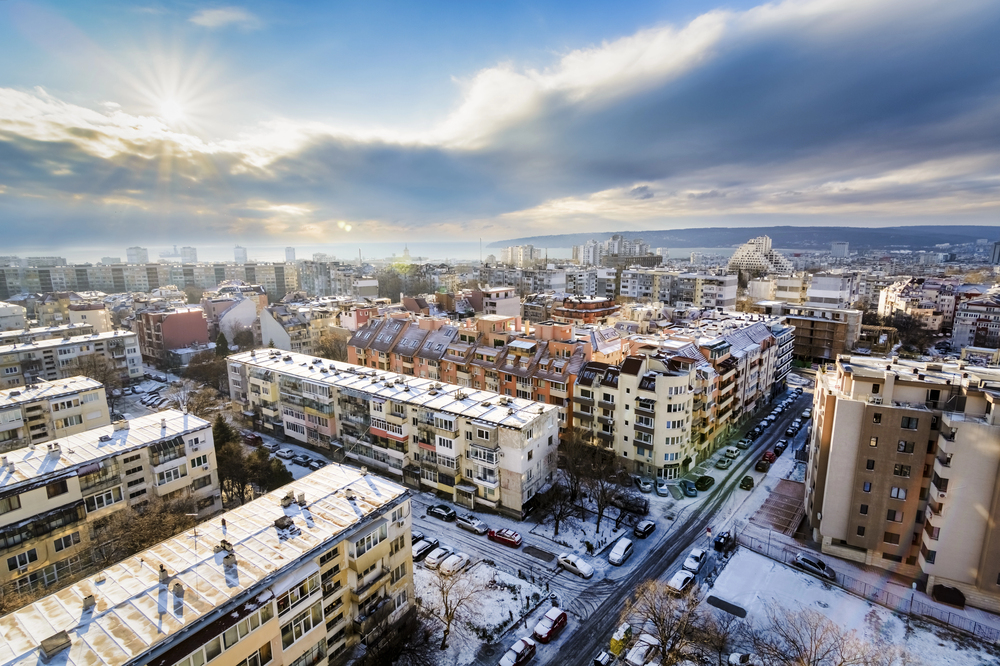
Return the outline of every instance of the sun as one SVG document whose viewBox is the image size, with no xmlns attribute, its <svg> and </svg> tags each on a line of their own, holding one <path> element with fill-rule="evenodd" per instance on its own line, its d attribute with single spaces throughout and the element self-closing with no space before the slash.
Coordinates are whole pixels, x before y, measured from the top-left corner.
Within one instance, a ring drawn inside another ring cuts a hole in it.
<svg viewBox="0 0 1000 666">
<path fill-rule="evenodd" d="M 185 118 L 185 113 L 183 108 L 180 103 L 173 99 L 168 99 L 161 102 L 159 110 L 159 114 L 162 119 L 169 123 L 175 123 L 181 121 Z"/>
</svg>

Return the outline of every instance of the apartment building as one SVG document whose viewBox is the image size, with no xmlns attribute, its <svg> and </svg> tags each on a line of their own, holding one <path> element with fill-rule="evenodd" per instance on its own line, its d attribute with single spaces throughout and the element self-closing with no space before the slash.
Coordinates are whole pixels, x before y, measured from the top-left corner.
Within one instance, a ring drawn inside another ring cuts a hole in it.
<svg viewBox="0 0 1000 666">
<path fill-rule="evenodd" d="M 574 261 L 583 265 L 605 265 L 608 257 L 619 257 L 642 258 L 661 255 L 652 255 L 650 245 L 639 238 L 629 239 L 619 234 L 614 234 L 610 239 L 603 241 L 589 240 L 585 244 L 572 247 L 572 256 Z"/>
<path fill-rule="evenodd" d="M 957 348 L 974 347 L 993 349 L 1000 348 L 1000 295 L 994 292 L 978 298 L 964 300 L 957 305 L 952 332 L 952 345 Z"/>
<path fill-rule="evenodd" d="M 647 269 L 632 267 L 622 271 L 620 292 L 621 296 L 638 300 L 648 300 L 679 308 L 688 307 L 730 310 L 735 309 L 738 287 L 738 275 L 719 275 L 671 271 L 664 269 Z"/>
<path fill-rule="evenodd" d="M 0 331 L 19 331 L 24 330 L 27 326 L 26 309 L 19 305 L 2 302 L 0 302 Z"/>
<path fill-rule="evenodd" d="M 172 306 L 159 309 L 148 309 L 136 313 L 134 328 L 143 362 L 155 365 L 167 364 L 170 358 L 169 351 L 193 347 L 197 345 L 204 346 L 209 342 L 209 331 L 205 311 L 199 306 Z"/>
<path fill-rule="evenodd" d="M 210 515 L 221 508 L 211 427 L 209 423 L 194 416 L 171 410 L 70 435 L 45 444 L 7 452 L 3 457 L 0 478 L 0 547 L 7 566 L 0 566 L 0 583 L 22 591 L 48 586 L 65 577 L 86 570 L 90 565 L 91 548 L 101 546 L 91 541 L 93 523 L 122 508 L 140 503 L 155 495 L 171 499 L 192 498 L 200 516 Z"/>
<path fill-rule="evenodd" d="M 761 271 L 765 273 L 776 273 L 789 274 L 793 272 L 794 266 L 788 259 L 772 248 L 772 240 L 767 236 L 761 236 L 751 240 L 737 248 L 727 264 L 728 271 Z"/>
<path fill-rule="evenodd" d="M 5 641 L 0 649 L 2 663 L 66 662 L 105 665 L 132 663 L 154 666 L 190 666 L 209 662 L 225 666 L 277 664 L 308 666 L 321 663 L 340 666 L 358 644 L 372 645 L 390 640 L 415 610 L 410 532 L 411 508 L 408 491 L 392 482 L 333 464 L 254 501 L 208 521 L 60 591 L 57 597 L 46 597 L 3 618 Z"/>
<path fill-rule="evenodd" d="M 504 247 L 500 251 L 499 263 L 520 268 L 529 268 L 544 261 L 543 250 L 530 245 Z"/>
<path fill-rule="evenodd" d="M 83 376 L 74 376 L 54 382 L 43 381 L 18 389 L 0 389 L 0 453 L 23 448 L 110 424 L 110 416 L 105 389 L 100 382 Z"/>
<path fill-rule="evenodd" d="M 335 261 L 304 260 L 298 263 L 298 277 L 299 289 L 312 296 L 322 297 L 326 296 L 364 298 L 378 298 L 378 280 L 370 275 L 364 275 L 357 266 Z"/>
<path fill-rule="evenodd" d="M 473 509 L 481 505 L 519 519 L 529 511 L 537 494 L 555 471 L 558 440 L 557 408 L 529 400 L 292 353 L 265 350 L 229 356 L 231 397 L 248 411 L 262 414 L 264 427 L 291 440 L 339 450 L 344 456 L 401 479 L 405 485 L 433 492 Z"/>
<path fill-rule="evenodd" d="M 145 264 L 149 263 L 149 256 L 148 249 L 138 246 L 133 246 L 126 249 L 126 259 L 128 264 Z"/>
<path fill-rule="evenodd" d="M 958 589 L 969 604 L 995 612 L 1000 610 L 1000 505 L 1000 409 L 1000 370 L 970 367 L 962 362 L 942 364 L 843 355 L 817 377 L 813 431 L 806 480 L 806 511 L 814 539 L 822 544 L 824 552 L 926 580 L 928 594 L 938 585 Z"/>
<path fill-rule="evenodd" d="M 962 302 L 980 298 L 988 293 L 989 287 L 985 285 L 967 284 L 956 278 L 910 278 L 899 280 L 881 291 L 877 310 L 881 316 L 890 317 L 899 312 L 910 316 L 917 320 L 923 328 L 933 331 L 952 330 L 958 305 Z"/>
<path fill-rule="evenodd" d="M 124 384 L 138 381 L 143 373 L 138 341 L 136 333 L 113 331 L 109 333 L 99 333 L 0 345 L 0 387 L 15 387 L 39 380 L 54 381 L 79 374 L 80 365 L 86 362 L 85 357 L 96 354 L 103 356 L 119 373 Z"/>
<path fill-rule="evenodd" d="M 520 315 L 521 300 L 513 288 L 505 287 L 493 287 L 468 293 L 467 298 L 474 309 L 487 315 L 496 315 L 508 317 Z"/>
<path fill-rule="evenodd" d="M 261 285 L 249 285 L 235 280 L 222 282 L 216 290 L 204 292 L 200 304 L 207 320 L 209 338 L 214 341 L 220 332 L 224 332 L 230 340 L 236 331 L 253 328 L 262 310 L 268 306 L 267 293 Z"/>
<path fill-rule="evenodd" d="M 798 359 L 811 362 L 831 361 L 841 354 L 848 353 L 854 349 L 861 335 L 863 313 L 859 310 L 821 307 L 815 306 L 794 306 L 776 301 L 760 301 L 753 306 L 755 312 L 783 317 L 786 323 L 794 328 L 794 356 Z"/>
<path fill-rule="evenodd" d="M 105 294 L 98 292 L 57 292 L 45 294 L 35 305 L 35 316 L 40 327 L 59 326 L 69 324 L 88 324 L 94 327 L 95 332 L 105 332 L 113 330 L 110 312 L 103 301 Z"/>
<path fill-rule="evenodd" d="M 858 275 L 854 273 L 818 273 L 811 276 L 807 290 L 805 304 L 831 308 L 850 308 L 858 299 Z"/>
<path fill-rule="evenodd" d="M 84 335 L 91 335 L 96 332 L 90 324 L 83 325 L 67 324 L 68 325 L 45 327 L 37 327 L 26 329 L 0 332 L 0 346 L 42 340 L 61 338 Z"/>
<path fill-rule="evenodd" d="M 330 327 L 336 326 L 338 310 L 322 303 L 282 303 L 266 307 L 260 312 L 259 327 L 260 332 L 259 337 L 263 345 L 306 354 L 311 354 L 318 348 L 318 344 L 323 335 L 329 333 Z"/>
</svg>

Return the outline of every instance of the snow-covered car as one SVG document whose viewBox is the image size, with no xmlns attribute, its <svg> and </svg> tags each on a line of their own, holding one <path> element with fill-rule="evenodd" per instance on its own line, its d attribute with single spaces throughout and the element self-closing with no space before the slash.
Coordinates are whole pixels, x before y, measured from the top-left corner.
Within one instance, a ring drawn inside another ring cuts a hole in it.
<svg viewBox="0 0 1000 666">
<path fill-rule="evenodd" d="M 270 442 L 265 442 L 261 447 L 272 453 L 274 453 L 280 450 L 280 445 L 276 443 Z"/>
<path fill-rule="evenodd" d="M 438 547 L 439 543 L 436 538 L 425 538 L 412 544 L 412 558 L 415 562 L 420 560 L 433 550 Z"/>
<path fill-rule="evenodd" d="M 328 464 L 327 461 L 321 460 L 312 460 L 308 466 L 310 470 L 316 471 L 324 467 Z"/>
<path fill-rule="evenodd" d="M 455 520 L 457 516 L 456 512 L 451 507 L 441 504 L 432 506 L 427 509 L 427 515 L 437 518 L 446 522 L 450 522 Z"/>
<path fill-rule="evenodd" d="M 446 559 L 456 552 L 453 547 L 444 545 L 443 544 L 429 553 L 424 560 L 424 563 L 428 568 L 435 569 Z"/>
<path fill-rule="evenodd" d="M 504 544 L 513 548 L 519 547 L 522 542 L 522 538 L 520 534 L 507 528 L 501 529 L 490 529 L 487 534 L 489 540 Z"/>
<path fill-rule="evenodd" d="M 682 566 L 686 570 L 694 573 L 698 573 L 704 564 L 707 558 L 707 554 L 705 550 L 698 548 L 694 548 L 689 553 Z"/>
<path fill-rule="evenodd" d="M 621 538 L 614 546 L 609 554 L 609 562 L 614 565 L 621 565 L 633 554 L 634 550 L 632 541 L 627 538 Z"/>
<path fill-rule="evenodd" d="M 291 458 L 291 462 L 298 465 L 303 466 L 308 466 L 312 459 L 305 455 L 300 454 L 295 456 Z"/>
<path fill-rule="evenodd" d="M 499 666 L 521 666 L 529 661 L 535 655 L 536 649 L 536 644 L 534 640 L 528 637 L 523 637 L 516 642 L 504 655 L 499 662 Z"/>
<path fill-rule="evenodd" d="M 642 520 L 634 528 L 633 533 L 640 538 L 646 538 L 656 529 L 656 523 L 651 520 Z"/>
<path fill-rule="evenodd" d="M 695 575 L 689 571 L 682 569 L 674 574 L 667 583 L 667 586 L 673 594 L 686 594 L 690 589 Z"/>
<path fill-rule="evenodd" d="M 293 459 L 296 455 L 294 451 L 290 449 L 280 449 L 275 455 L 280 458 L 284 459 L 289 460 Z"/>
<path fill-rule="evenodd" d="M 726 457 L 722 457 L 716 462 L 715 467 L 719 469 L 725 470 L 730 468 L 733 462 L 731 458 Z"/>
<path fill-rule="evenodd" d="M 470 556 L 463 552 L 456 552 L 444 560 L 440 565 L 441 574 L 450 575 L 462 570 L 470 563 Z"/>
<path fill-rule="evenodd" d="M 656 481 L 655 490 L 657 495 L 662 496 L 670 496 L 669 485 L 666 479 L 659 479 Z"/>
<path fill-rule="evenodd" d="M 553 607 L 548 610 L 543 617 L 536 625 L 533 631 L 533 637 L 537 640 L 543 643 L 547 643 L 554 638 L 566 627 L 568 620 L 567 613 L 558 607 Z"/>
<path fill-rule="evenodd" d="M 628 666 L 645 666 L 651 663 L 661 642 L 653 636 L 643 633 L 638 639 L 634 645 L 626 655 L 625 662 Z"/>
<path fill-rule="evenodd" d="M 489 528 L 484 522 L 472 514 L 460 514 L 457 518 L 456 523 L 458 527 L 480 535 L 487 533 Z"/>
<path fill-rule="evenodd" d="M 648 493 L 653 491 L 653 483 L 651 479 L 642 477 L 636 479 L 636 484 L 641 492 Z"/>
<path fill-rule="evenodd" d="M 594 571 L 592 566 L 577 555 L 570 553 L 562 553 L 557 557 L 558 566 L 562 568 L 586 579 L 592 578 Z"/>
</svg>

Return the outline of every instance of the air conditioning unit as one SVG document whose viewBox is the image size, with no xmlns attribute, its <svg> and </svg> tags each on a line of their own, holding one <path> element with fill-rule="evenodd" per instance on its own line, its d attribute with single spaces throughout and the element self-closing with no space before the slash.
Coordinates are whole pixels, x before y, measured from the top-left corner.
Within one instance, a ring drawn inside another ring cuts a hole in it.
<svg viewBox="0 0 1000 666">
<path fill-rule="evenodd" d="M 206 471 L 209 470 L 209 466 L 210 465 L 206 464 L 202 466 L 202 469 Z"/>
<path fill-rule="evenodd" d="M 404 526 L 405 524 L 405 519 L 401 519 L 403 518 L 396 520 L 396 525 L 400 527 Z"/>
<path fill-rule="evenodd" d="M 28 567 L 27 566 L 23 566 L 18 568 L 18 574 L 23 574 L 27 573 L 28 569 Z"/>
<path fill-rule="evenodd" d="M 938 495 L 938 497 L 942 499 L 947 498 L 947 493 L 945 492 L 939 492 Z"/>
<path fill-rule="evenodd" d="M 871 404 L 876 405 L 881 405 L 883 401 L 882 397 L 880 396 L 871 396 L 870 401 Z"/>
</svg>

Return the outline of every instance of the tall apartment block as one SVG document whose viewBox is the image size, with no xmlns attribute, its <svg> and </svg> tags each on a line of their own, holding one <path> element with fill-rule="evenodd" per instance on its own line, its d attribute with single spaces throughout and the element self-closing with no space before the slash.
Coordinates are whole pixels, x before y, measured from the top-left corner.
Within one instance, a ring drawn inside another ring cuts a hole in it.
<svg viewBox="0 0 1000 666">
<path fill-rule="evenodd" d="M 3 455 L 0 471 L 0 554 L 6 562 L 0 565 L 0 584 L 10 584 L 19 590 L 45 588 L 63 577 L 85 570 L 90 564 L 90 549 L 101 545 L 90 542 L 94 522 L 124 507 L 144 502 L 154 495 L 168 499 L 193 499 L 199 515 L 208 516 L 221 509 L 211 424 L 192 415 L 171 410 L 97 428 L 40 445 L 9 451 Z"/>
<path fill-rule="evenodd" d="M 53 382 L 42 381 L 25 388 L 0 390 L 0 452 L 6 452 L 27 447 L 110 424 L 110 416 L 105 389 L 100 382 L 83 376 L 76 376 Z"/>
<path fill-rule="evenodd" d="M 843 355 L 818 375 L 810 456 L 806 479 L 806 506 L 809 523 L 824 552 L 926 580 L 929 594 L 937 584 L 958 589 L 971 605 L 995 611 L 1000 610 L 1000 440 L 1000 370 L 966 366 L 963 362 L 939 364 Z"/>
<path fill-rule="evenodd" d="M 334 464 L 235 510 L 227 512 L 0 619 L 0 663 L 142 664 L 152 666 L 200 666 L 207 663 L 234 666 L 343 664 L 355 646 L 389 640 L 414 609 L 409 491 L 391 482 Z"/>
<path fill-rule="evenodd" d="M 292 353 L 264 349 L 229 356 L 231 398 L 247 411 L 261 415 L 264 427 L 291 440 L 340 450 L 345 457 L 379 469 L 402 480 L 405 485 L 437 493 L 472 509 L 482 505 L 519 519 L 527 513 L 539 490 L 555 472 L 558 440 L 558 408 L 529 400 Z"/>
<path fill-rule="evenodd" d="M 79 374 L 79 363 L 84 357 L 94 354 L 102 355 L 120 374 L 122 381 L 126 383 L 139 380 L 143 374 L 136 333 L 115 331 L 106 333 L 38 340 L 24 343 L 0 345 L 0 387 L 14 387 L 41 380 L 53 381 Z"/>
</svg>

